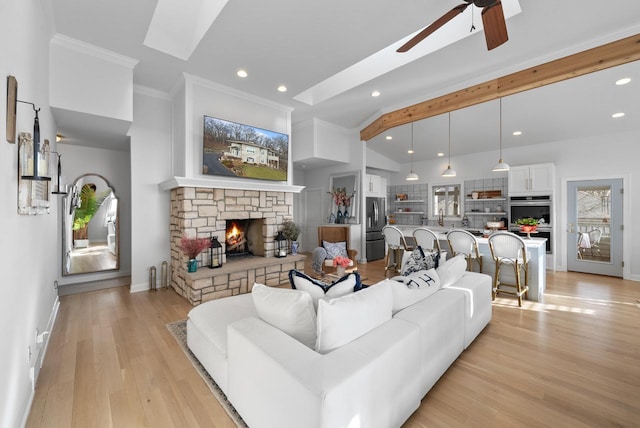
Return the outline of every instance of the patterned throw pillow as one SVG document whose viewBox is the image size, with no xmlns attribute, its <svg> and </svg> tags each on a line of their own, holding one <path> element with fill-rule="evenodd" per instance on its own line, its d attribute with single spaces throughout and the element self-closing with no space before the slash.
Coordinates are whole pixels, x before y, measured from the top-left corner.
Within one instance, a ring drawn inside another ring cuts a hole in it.
<svg viewBox="0 0 640 428">
<path fill-rule="evenodd" d="M 417 246 L 402 265 L 401 275 L 406 276 L 414 272 L 417 272 L 423 270 L 434 269 L 438 267 L 440 256 L 439 252 L 424 251 L 421 246 Z"/>
<path fill-rule="evenodd" d="M 290 283 L 292 289 L 296 289 L 308 292 L 311 296 L 315 307 L 317 309 L 319 300 L 339 297 L 350 293 L 358 291 L 363 288 L 360 276 L 358 272 L 353 272 L 340 278 L 332 283 L 326 283 L 316 280 L 297 270 L 290 270 L 288 275 Z"/>
<path fill-rule="evenodd" d="M 341 256 L 348 257 L 346 245 L 346 242 L 343 241 L 334 243 L 325 241 L 323 241 L 323 246 L 327 252 L 327 258 L 332 259 L 337 256 Z"/>
</svg>

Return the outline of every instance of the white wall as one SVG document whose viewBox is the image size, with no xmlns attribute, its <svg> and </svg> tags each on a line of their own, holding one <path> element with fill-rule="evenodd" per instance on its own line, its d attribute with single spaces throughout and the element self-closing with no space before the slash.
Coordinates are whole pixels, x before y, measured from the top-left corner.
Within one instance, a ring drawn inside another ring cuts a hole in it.
<svg viewBox="0 0 640 428">
<path fill-rule="evenodd" d="M 57 150 L 61 153 L 62 173 L 70 185 L 83 174 L 97 174 L 102 176 L 112 185 L 119 200 L 118 206 L 119 214 L 120 269 L 116 271 L 110 271 L 62 277 L 60 248 L 56 251 L 57 255 L 58 282 L 62 285 L 113 278 L 130 274 L 131 270 L 131 197 L 130 154 L 122 151 L 108 150 L 60 143 Z M 58 218 L 58 223 L 56 227 L 61 230 L 63 220 L 62 211 L 56 211 Z"/>
<path fill-rule="evenodd" d="M 17 215 L 17 145 L 6 143 L 6 101 L 6 75 L 14 75 L 18 82 L 18 98 L 35 103 L 40 109 L 41 138 L 55 142 L 55 128 L 48 103 L 48 39 L 51 32 L 39 0 L 0 1 L 0 72 L 2 101 L 0 105 L 0 194 L 0 215 L 3 227 L 3 234 L 0 243 L 0 254 L 2 277 L 0 308 L 0 368 L 0 427 L 18 427 L 22 425 L 28 412 L 33 393 L 29 372 L 30 367 L 37 355 L 38 348 L 35 343 L 35 329 L 45 330 L 57 305 L 57 298 L 53 283 L 57 276 L 57 215 L 58 200 L 52 196 L 51 214 L 32 216 Z M 34 115 L 31 105 L 18 104 L 17 111 L 17 131 L 32 132 Z M 31 364 L 28 358 L 28 347 L 33 351 Z"/>
<path fill-rule="evenodd" d="M 116 54 L 61 35 L 56 35 L 51 42 L 51 50 L 50 77 L 51 87 L 50 102 L 53 107 L 127 121 L 132 121 L 133 67 L 137 62 Z"/>
<path fill-rule="evenodd" d="M 304 183 L 298 183 L 306 186 L 302 192 L 301 199 L 306 201 L 307 208 L 301 221 L 305 228 L 308 238 L 301 247 L 302 251 L 312 251 L 317 244 L 317 227 L 326 222 L 331 210 L 332 203 L 331 198 L 328 194 L 330 190 L 330 175 L 357 171 L 361 173 L 361 190 L 357 196 L 360 206 L 360 218 L 359 223 L 363 225 L 365 197 L 362 188 L 364 182 L 365 166 L 365 143 L 359 140 L 359 135 L 357 131 L 350 131 L 344 130 L 345 138 L 339 149 L 335 152 L 334 157 L 348 158 L 350 163 L 304 170 Z M 321 223 L 317 223 L 310 220 L 309 209 L 310 204 L 317 205 L 323 214 Z M 319 203 L 315 198 L 304 197 L 311 194 L 321 195 Z M 356 248 L 362 257 L 364 253 L 364 243 L 361 248 Z M 364 229 L 360 233 L 364 237 Z"/>
<path fill-rule="evenodd" d="M 556 212 L 556 266 L 558 270 L 566 270 L 567 253 L 565 228 L 566 222 L 566 189 L 562 189 L 563 180 L 572 179 L 607 178 L 625 178 L 625 213 L 631 214 L 640 210 L 640 189 L 637 182 L 638 159 L 635 153 L 640 143 L 640 132 L 597 136 L 587 139 L 571 140 L 533 145 L 520 148 L 511 148 L 503 149 L 503 159 L 512 166 L 552 162 L 556 165 L 555 182 Z M 445 178 L 440 175 L 447 165 L 447 159 L 423 162 L 414 162 L 414 170 L 420 177 L 419 183 L 439 184 L 444 183 L 461 183 L 468 179 L 505 177 L 507 172 L 495 173 L 490 171 L 498 158 L 498 151 L 452 157 L 451 165 L 457 172 L 457 178 Z M 629 270 L 628 279 L 640 280 L 640 242 L 632 237 L 640 236 L 640 226 L 629 218 L 625 218 L 625 265 Z M 406 184 L 404 178 L 409 170 L 409 164 L 404 164 L 398 173 L 392 175 L 390 184 Z"/>
<path fill-rule="evenodd" d="M 169 221 L 170 213 L 170 192 L 158 189 L 158 184 L 167 178 L 171 170 L 171 104 L 168 95 L 144 88 L 136 86 L 134 94 L 134 121 L 131 131 L 131 214 L 132 221 L 131 238 L 132 262 L 131 279 L 131 291 L 148 290 L 148 274 L 150 266 L 155 266 L 157 270 L 156 278 L 159 284 L 162 261 L 170 261 Z"/>
</svg>

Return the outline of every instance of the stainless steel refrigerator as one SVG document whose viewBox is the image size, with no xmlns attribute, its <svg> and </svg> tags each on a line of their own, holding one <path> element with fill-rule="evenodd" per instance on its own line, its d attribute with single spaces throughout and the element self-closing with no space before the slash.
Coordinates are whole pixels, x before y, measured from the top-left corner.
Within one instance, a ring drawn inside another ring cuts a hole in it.
<svg viewBox="0 0 640 428">
<path fill-rule="evenodd" d="M 366 250 L 366 256 L 367 262 L 384 258 L 385 254 L 385 243 L 382 230 L 386 223 L 385 202 L 385 198 L 371 197 L 366 197 L 366 232 L 365 236 Z"/>
</svg>

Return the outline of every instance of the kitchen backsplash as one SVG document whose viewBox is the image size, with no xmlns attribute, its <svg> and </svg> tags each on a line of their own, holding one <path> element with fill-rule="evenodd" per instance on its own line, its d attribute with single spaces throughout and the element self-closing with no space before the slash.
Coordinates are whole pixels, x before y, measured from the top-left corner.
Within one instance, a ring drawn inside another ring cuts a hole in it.
<svg viewBox="0 0 640 428">
<path fill-rule="evenodd" d="M 508 192 L 507 177 L 493 178 L 469 180 L 464 180 L 462 202 L 462 215 L 467 217 L 468 222 L 467 228 L 484 229 L 487 221 L 500 220 L 507 217 Z M 392 185 L 388 186 L 387 201 L 387 212 L 389 223 L 401 225 L 414 225 L 438 226 L 437 216 L 430 216 L 428 211 L 429 187 L 427 183 Z M 455 221 L 445 220 L 445 227 L 463 227 L 462 220 Z M 490 192 L 493 197 L 489 199 L 482 198 L 484 192 Z M 472 196 L 474 192 L 478 193 L 479 198 L 474 200 Z M 501 197 L 495 197 L 498 190 Z"/>
</svg>

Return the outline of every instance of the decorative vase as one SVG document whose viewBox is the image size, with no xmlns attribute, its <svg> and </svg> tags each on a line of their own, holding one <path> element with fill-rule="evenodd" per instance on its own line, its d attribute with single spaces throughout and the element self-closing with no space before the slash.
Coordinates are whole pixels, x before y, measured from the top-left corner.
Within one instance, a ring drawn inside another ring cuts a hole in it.
<svg viewBox="0 0 640 428">
<path fill-rule="evenodd" d="M 537 229 L 537 225 L 521 225 L 520 228 L 521 231 L 526 233 L 535 232 Z"/>
<path fill-rule="evenodd" d="M 345 270 L 346 268 L 342 266 L 337 266 L 336 272 L 337 276 L 341 277 L 345 276 L 346 270 Z"/>
<path fill-rule="evenodd" d="M 349 217 L 347 208 L 345 206 L 345 208 L 344 212 L 343 217 L 345 221 L 346 222 Z"/>
<path fill-rule="evenodd" d="M 197 260 L 195 259 L 189 259 L 187 263 L 187 271 L 190 273 L 196 272 L 197 270 Z"/>
<path fill-rule="evenodd" d="M 296 254 L 297 254 L 299 246 L 299 242 L 297 241 L 292 241 L 291 244 L 291 254 L 295 255 Z"/>
<path fill-rule="evenodd" d="M 338 224 L 342 224 L 343 222 L 343 214 L 339 207 L 338 208 L 336 216 L 336 223 Z"/>
</svg>

